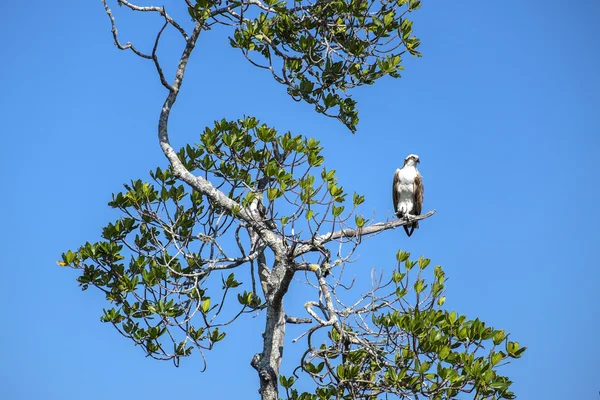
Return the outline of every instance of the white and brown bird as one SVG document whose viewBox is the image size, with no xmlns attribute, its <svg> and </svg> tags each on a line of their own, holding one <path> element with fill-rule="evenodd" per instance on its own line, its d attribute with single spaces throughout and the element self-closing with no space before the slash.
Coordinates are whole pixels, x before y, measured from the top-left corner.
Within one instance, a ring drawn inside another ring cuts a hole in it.
<svg viewBox="0 0 600 400">
<path fill-rule="evenodd" d="M 420 162 L 418 155 L 410 154 L 405 158 L 403 167 L 396 170 L 393 181 L 393 187 L 392 191 L 393 197 L 393 202 L 396 215 L 399 218 L 404 218 L 410 215 L 416 216 L 421 214 L 424 192 L 424 188 L 421 175 L 415 166 Z M 418 228 L 418 221 L 403 227 L 409 237 L 411 236 L 415 228 Z"/>
</svg>

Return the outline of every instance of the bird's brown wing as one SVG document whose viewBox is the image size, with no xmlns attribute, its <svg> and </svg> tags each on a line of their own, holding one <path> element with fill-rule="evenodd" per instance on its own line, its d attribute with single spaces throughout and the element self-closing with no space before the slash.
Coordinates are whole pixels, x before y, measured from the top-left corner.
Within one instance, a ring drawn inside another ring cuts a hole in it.
<svg viewBox="0 0 600 400">
<path fill-rule="evenodd" d="M 420 215 L 422 210 L 422 206 L 424 197 L 424 187 L 420 173 L 417 173 L 417 177 L 416 175 L 413 186 L 415 199 L 414 198 L 413 212 L 410 214 L 416 215 Z"/>
<path fill-rule="evenodd" d="M 393 182 L 392 190 L 393 204 L 395 214 L 397 214 L 398 210 L 397 211 L 397 206 L 399 198 L 399 194 L 397 188 L 397 186 L 399 179 L 397 170 L 394 175 Z"/>
</svg>

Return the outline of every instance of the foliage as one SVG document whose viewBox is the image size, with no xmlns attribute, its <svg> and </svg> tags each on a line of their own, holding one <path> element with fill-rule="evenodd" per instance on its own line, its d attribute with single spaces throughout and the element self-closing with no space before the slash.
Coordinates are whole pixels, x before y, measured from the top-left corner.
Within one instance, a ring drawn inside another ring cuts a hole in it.
<svg viewBox="0 0 600 400">
<path fill-rule="evenodd" d="M 195 190 L 190 192 L 173 177 L 170 169 L 150 171 L 152 182 L 134 181 L 125 186 L 127 192 L 115 194 L 109 205 L 123 212 L 123 217 L 103 229 L 103 240 L 63 254 L 61 264 L 82 270 L 78 281 L 85 290 L 90 284 L 101 289 L 114 307 L 104 311 L 102 321 L 109 322 L 154 358 L 175 360 L 191 354 L 194 347 L 202 351 L 211 349 L 226 336 L 225 328 L 243 314 L 266 308 L 264 293 L 254 284 L 255 264 L 265 245 L 253 240 L 247 225 L 233 213 L 223 209 Z M 321 270 L 309 268 L 302 261 L 294 264 L 297 271 L 314 271 L 317 282 L 309 285 L 319 288 L 319 302 L 307 302 L 307 311 L 318 323 L 307 331 L 308 347 L 298 369 L 311 377 L 316 386 L 314 393 L 300 393 L 293 386 L 296 378 L 281 376 L 279 381 L 290 399 L 373 398 L 385 393 L 408 397 L 420 394 L 436 399 L 451 398 L 462 392 L 475 392 L 475 398 L 513 398 L 508 378 L 497 374 L 496 367 L 510 358 L 519 358 L 525 349 L 510 341 L 504 331 L 487 327 L 483 322 L 443 310 L 446 277 L 440 266 L 435 266 L 431 282 L 427 282 L 424 275 L 431 261 L 422 257 L 412 262 L 407 252 L 397 252 L 398 265 L 387 284 L 378 283 L 350 307 L 333 307 L 330 298 L 345 287 L 338 281 L 327 284 Z M 344 213 L 346 196 L 333 171 L 326 170 L 318 141 L 289 133 L 281 134 L 252 117 L 235 121 L 216 121 L 213 128 L 206 128 L 196 146 L 187 146 L 177 154 L 187 169 L 203 176 L 239 204 L 238 212 L 255 207 L 266 226 L 281 237 L 290 238 L 290 233 L 301 226 L 315 233 L 306 239 L 294 235 L 296 243 L 314 243 L 321 226 L 343 224 L 353 212 Z M 252 285 L 240 282 L 232 270 L 246 264 L 251 265 Z M 365 197 L 354 194 L 353 207 L 363 202 Z M 223 307 L 232 293 L 236 294 L 237 302 Z M 319 342 L 318 331 L 328 330 L 327 339 Z M 338 254 L 337 267 L 349 260 Z M 220 273 L 220 285 L 209 277 Z M 503 350 L 496 349 L 504 342 Z"/>
<path fill-rule="evenodd" d="M 121 211 L 123 216 L 103 229 L 101 242 L 87 243 L 77 250 L 63 253 L 61 264 L 82 270 L 78 281 L 85 290 L 90 285 L 100 288 L 115 307 L 105 311 L 102 320 L 114 324 L 121 333 L 143 347 L 150 356 L 161 359 L 176 359 L 191 354 L 193 346 L 201 350 L 210 349 L 225 337 L 223 327 L 241 315 L 261 307 L 264 299 L 255 285 L 244 290 L 238 289 L 237 299 L 240 308 L 224 322 L 217 319 L 229 294 L 242 284 L 230 270 L 244 264 L 254 266 L 260 252 L 264 251 L 264 244 L 252 243 L 243 222 L 196 191 L 189 191 L 174 178 L 171 170 L 158 168 L 150 173 L 152 182 L 137 180 L 125 185 L 126 192 L 115 194 L 109 205 Z M 197 146 L 187 146 L 178 153 L 183 164 L 192 172 L 203 175 L 239 203 L 239 209 L 255 207 L 261 210 L 259 216 L 273 231 L 285 237 L 287 229 L 307 228 L 317 232 L 320 225 L 342 223 L 350 217 L 344 212 L 346 195 L 333 172 L 321 167 L 324 160 L 318 141 L 286 133 L 282 135 L 254 118 L 245 118 L 238 121 L 216 121 L 214 127 L 205 129 Z M 214 295 L 219 285 L 207 283 L 213 272 L 229 274 L 222 277 L 221 293 Z M 353 205 L 361 204 L 365 197 L 354 194 Z M 290 214 L 280 215 L 278 210 L 291 210 Z"/>
<path fill-rule="evenodd" d="M 193 19 L 209 26 L 214 23 L 233 24 L 236 28 L 230 40 L 231 46 L 238 48 L 252 64 L 269 70 L 277 81 L 287 87 L 287 93 L 296 100 L 314 104 L 318 113 L 337 118 L 354 132 L 358 121 L 356 102 L 345 94 L 347 90 L 366 84 L 370 85 L 383 76 L 400 77 L 402 56 L 407 53 L 418 57 L 419 39 L 413 36 L 412 23 L 407 14 L 421 8 L 420 0 L 343 0 L 293 1 L 267 0 L 263 3 L 251 1 L 245 2 L 226 2 L 229 7 L 225 21 L 219 18 L 224 15 L 221 1 L 197 0 L 195 5 L 188 10 Z"/>
<path fill-rule="evenodd" d="M 511 359 L 519 358 L 526 348 L 520 348 L 518 342 L 509 341 L 506 332 L 489 327 L 479 319 L 467 320 L 465 316 L 441 309 L 444 303 L 445 273 L 439 265 L 434 268 L 432 280 L 428 284 L 424 275 L 431 261 L 422 257 L 415 261 L 409 259 L 410 253 L 399 251 L 397 255 L 398 264 L 387 284 L 380 286 L 379 290 L 389 289 L 389 295 L 375 299 L 375 292 L 369 299 L 369 307 L 346 311 L 347 316 L 340 325 L 329 330 L 327 339 L 319 345 L 312 345 L 314 331 L 309 333 L 309 347 L 294 377 L 280 376 L 280 383 L 286 392 L 288 399 L 374 399 L 383 394 L 393 394 L 401 398 L 418 398 L 445 399 L 454 398 L 462 393 L 474 393 L 474 399 L 510 399 L 516 397 L 509 389 L 511 382 L 508 378 L 497 373 L 497 368 Z M 300 370 L 312 379 L 317 388 L 313 393 L 300 393 L 293 387 Z"/>
<path fill-rule="evenodd" d="M 359 119 L 356 104 L 347 91 L 358 86 L 372 84 L 385 75 L 399 78 L 403 54 L 418 56 L 419 40 L 412 35 L 412 21 L 406 16 L 420 7 L 420 0 L 294 0 L 291 5 L 279 0 L 184 0 L 193 24 L 191 33 L 162 7 L 136 5 L 127 0 L 116 1 L 130 11 L 159 14 L 165 23 L 155 36 L 151 54 L 143 52 L 130 42 L 121 43 L 108 0 L 102 0 L 117 47 L 153 62 L 161 83 L 168 92 L 158 120 L 159 142 L 170 167 L 151 171 L 149 181 L 134 180 L 108 204 L 121 212 L 120 218 L 104 227 L 101 240 L 64 253 L 59 264 L 79 270 L 78 281 L 83 290 L 93 285 L 104 293 L 112 308 L 105 309 L 101 321 L 113 324 L 120 333 L 144 349 L 149 357 L 178 361 L 196 349 L 201 353 L 226 340 L 227 328 L 244 314 L 264 311 L 263 349 L 250 362 L 258 373 L 263 400 L 277 400 L 280 384 L 288 399 L 375 399 L 387 397 L 446 399 L 470 392 L 478 399 L 514 398 L 508 378 L 498 374 L 498 367 L 523 353 L 517 342 L 509 341 L 506 332 L 443 309 L 446 275 L 437 265 L 428 281 L 425 276 L 430 260 L 422 257 L 413 262 L 405 251 L 397 254 L 398 265 L 387 282 L 373 279 L 370 290 L 346 305 L 343 295 L 354 295 L 351 284 L 344 284 L 343 273 L 363 238 L 425 218 L 434 213 L 374 224 L 356 210 L 366 199 L 355 192 L 351 198 L 338 181 L 335 170 L 327 169 L 319 141 L 287 132 L 283 134 L 250 116 L 236 121 L 221 120 L 203 130 L 197 145 L 188 145 L 177 152 L 170 146 L 168 130 L 169 115 L 181 88 L 187 64 L 201 33 L 219 24 L 234 27 L 229 41 L 254 65 L 269 70 L 295 100 L 313 104 L 318 113 L 337 118 L 354 132 Z M 303 336 L 308 341 L 306 350 L 292 376 L 280 375 L 286 324 L 308 324 Z M 165 28 L 172 27 L 186 42 L 172 82 L 165 76 L 157 51 Z M 286 315 L 283 300 L 293 279 L 307 284 L 306 318 Z M 300 376 L 309 377 L 315 390 L 301 393 L 296 383 Z"/>
<path fill-rule="evenodd" d="M 384 75 L 399 77 L 402 69 L 401 57 L 405 52 L 419 56 L 417 49 L 420 43 L 412 34 L 412 22 L 405 16 L 420 7 L 420 1 L 395 0 L 391 1 L 357 0 L 319 1 L 306 5 L 296 0 L 290 8 L 285 1 L 268 0 L 264 9 L 255 17 L 238 26 L 231 40 L 231 45 L 240 49 L 251 62 L 269 69 L 277 81 L 287 86 L 289 94 L 295 99 L 314 104 L 317 112 L 336 117 L 352 130 L 356 128 L 358 117 L 355 101 L 342 95 L 346 90 L 365 84 L 371 84 Z M 190 13 L 196 17 L 203 2 L 198 2 L 195 8 L 190 8 Z M 273 66 L 279 60 L 280 65 Z"/>
</svg>

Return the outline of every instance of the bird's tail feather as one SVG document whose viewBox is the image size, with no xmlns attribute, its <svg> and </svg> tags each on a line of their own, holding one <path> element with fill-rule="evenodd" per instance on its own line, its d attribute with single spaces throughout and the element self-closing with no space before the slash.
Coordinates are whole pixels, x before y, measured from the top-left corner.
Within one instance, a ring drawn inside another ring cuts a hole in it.
<svg viewBox="0 0 600 400">
<path fill-rule="evenodd" d="M 404 225 L 403 227 L 408 237 L 410 237 L 413 233 L 415 228 L 419 228 L 418 221 L 408 225 Z"/>
</svg>

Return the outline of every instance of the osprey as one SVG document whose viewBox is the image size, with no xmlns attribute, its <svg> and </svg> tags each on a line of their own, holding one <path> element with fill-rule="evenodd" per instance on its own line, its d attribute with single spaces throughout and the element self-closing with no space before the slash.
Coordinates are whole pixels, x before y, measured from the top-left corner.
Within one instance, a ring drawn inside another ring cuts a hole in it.
<svg viewBox="0 0 600 400">
<path fill-rule="evenodd" d="M 420 215 L 423 201 L 424 189 L 422 178 L 416 166 L 420 162 L 418 155 L 410 154 L 405 158 L 403 167 L 396 170 L 393 181 L 393 188 L 392 190 L 395 213 L 398 218 L 404 218 L 410 215 Z M 404 229 L 409 238 L 411 236 L 415 228 L 418 228 L 418 221 L 406 226 L 405 224 Z"/>
</svg>

